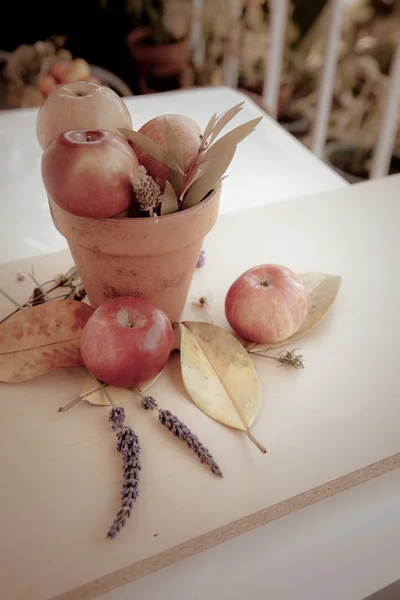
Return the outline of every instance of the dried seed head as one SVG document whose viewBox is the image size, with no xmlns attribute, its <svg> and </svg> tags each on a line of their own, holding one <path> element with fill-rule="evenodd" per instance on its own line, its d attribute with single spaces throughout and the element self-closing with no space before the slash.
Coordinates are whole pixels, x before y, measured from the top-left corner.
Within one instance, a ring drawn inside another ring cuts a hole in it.
<svg viewBox="0 0 400 600">
<path fill-rule="evenodd" d="M 160 187 L 148 173 L 144 166 L 139 166 L 136 170 L 131 179 L 134 192 L 138 203 L 142 211 L 148 211 L 159 206 L 162 200 L 162 192 Z"/>
</svg>

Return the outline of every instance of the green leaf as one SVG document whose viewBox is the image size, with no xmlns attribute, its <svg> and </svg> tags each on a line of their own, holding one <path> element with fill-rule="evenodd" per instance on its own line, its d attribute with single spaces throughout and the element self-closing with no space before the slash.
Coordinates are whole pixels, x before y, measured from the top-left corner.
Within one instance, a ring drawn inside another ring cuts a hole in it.
<svg viewBox="0 0 400 600">
<path fill-rule="evenodd" d="M 186 209 L 196 205 L 212 190 L 225 172 L 232 160 L 236 150 L 236 146 L 229 149 L 226 153 L 214 160 L 198 179 L 192 184 L 186 193 L 184 199 L 181 209 Z"/>
<path fill-rule="evenodd" d="M 202 157 L 201 162 L 205 162 L 220 156 L 228 151 L 233 146 L 235 146 L 248 136 L 255 128 L 257 124 L 261 121 L 263 117 L 259 117 L 241 125 L 224 135 L 221 139 L 212 144 Z"/>
<path fill-rule="evenodd" d="M 183 174 L 182 170 L 174 158 L 157 143 L 146 136 L 136 131 L 123 128 L 119 128 L 119 130 L 127 139 L 136 144 L 143 150 L 161 163 L 179 173 Z"/>
<path fill-rule="evenodd" d="M 169 155 L 174 159 L 183 172 L 184 168 L 182 151 L 179 140 L 175 132 L 175 131 L 166 117 L 164 117 L 164 123 L 167 145 Z M 179 195 L 183 177 L 182 174 L 170 168 L 169 178 L 168 178 L 177 196 Z"/>
<path fill-rule="evenodd" d="M 216 124 L 213 128 L 211 140 L 212 143 L 226 125 L 242 110 L 244 104 L 244 100 L 230 109 L 221 115 L 218 120 Z"/>
<path fill-rule="evenodd" d="M 164 191 L 161 206 L 161 216 L 177 212 L 179 207 L 178 203 L 177 196 L 170 182 L 167 179 Z"/>
</svg>

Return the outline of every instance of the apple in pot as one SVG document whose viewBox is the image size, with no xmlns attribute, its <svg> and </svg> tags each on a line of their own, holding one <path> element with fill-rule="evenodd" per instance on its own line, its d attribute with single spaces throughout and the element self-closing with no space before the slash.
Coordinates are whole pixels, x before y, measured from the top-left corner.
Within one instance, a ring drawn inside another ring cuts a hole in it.
<svg viewBox="0 0 400 600">
<path fill-rule="evenodd" d="M 36 124 L 37 137 L 42 150 L 57 135 L 63 132 L 75 129 L 104 129 L 118 134 L 118 128 L 131 128 L 132 124 L 128 108 L 120 97 L 111 88 L 87 81 L 76 81 L 58 87 L 50 94 L 42 105 L 38 114 Z"/>
<path fill-rule="evenodd" d="M 185 116 L 172 114 L 166 114 L 166 115 L 155 117 L 143 125 L 139 130 L 140 133 L 158 143 L 164 150 L 168 150 L 164 119 L 167 119 L 178 139 L 182 154 L 183 169 L 186 174 L 198 153 L 201 140 L 201 130 L 195 121 Z M 138 145 L 134 144 L 134 148 L 139 160 L 140 164 L 145 167 L 148 174 L 153 178 L 163 191 L 167 180 L 169 176 L 169 168 L 161 163 L 139 147 Z"/>
<path fill-rule="evenodd" d="M 244 338 L 259 343 L 275 343 L 286 339 L 295 333 L 303 323 L 308 313 L 308 299 L 303 283 L 297 274 L 286 267 L 278 265 L 261 265 L 250 269 L 237 278 L 229 289 L 225 299 L 225 312 L 228 321 L 234 331 Z"/>
<path fill-rule="evenodd" d="M 48 195 L 63 209 L 77 216 L 96 218 L 107 218 L 122 213 L 130 206 L 133 195 L 131 178 L 139 163 L 135 153 L 128 142 L 118 135 L 102 130 L 74 130 L 60 134 L 47 145 L 42 156 L 42 179 Z"/>
<path fill-rule="evenodd" d="M 151 379 L 161 372 L 167 362 L 171 352 L 173 341 L 173 333 L 171 325 L 165 313 L 149 301 L 145 299 L 125 296 L 109 299 L 96 309 L 86 325 L 81 338 L 81 350 L 82 358 L 88 370 L 100 380 L 111 385 L 122 387 L 132 387 L 141 382 Z"/>
</svg>

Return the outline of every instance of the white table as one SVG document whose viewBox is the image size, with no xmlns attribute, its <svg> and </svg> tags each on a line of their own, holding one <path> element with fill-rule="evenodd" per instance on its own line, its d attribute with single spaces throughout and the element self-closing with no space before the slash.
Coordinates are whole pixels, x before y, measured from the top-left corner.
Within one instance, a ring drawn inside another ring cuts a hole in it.
<svg viewBox="0 0 400 600">
<path fill-rule="evenodd" d="M 186 597 L 190 600 L 215 599 L 269 598 L 273 600 L 359 600 L 400 577 L 400 520 L 397 515 L 400 502 L 400 472 L 395 471 L 377 479 L 272 523 L 103 596 L 103 600 L 120 600 L 148 598 L 152 600 Z M 40 150 L 35 137 L 35 110 L 6 111 L 0 115 L 0 176 L 2 193 L 0 203 L 0 258 L 1 262 L 65 248 L 65 243 L 52 226 L 40 173 Z M 223 192 L 221 212 L 225 213 L 345 186 L 345 182 L 306 150 L 272 120 L 266 117 L 255 133 L 240 145 Z M 223 88 L 214 88 L 127 99 L 135 129 L 155 115 L 171 112 L 187 114 L 204 126 L 213 112 L 220 112 L 245 98 L 236 92 Z M 254 103 L 247 99 L 245 108 L 237 119 L 237 123 L 262 114 Z"/>
</svg>

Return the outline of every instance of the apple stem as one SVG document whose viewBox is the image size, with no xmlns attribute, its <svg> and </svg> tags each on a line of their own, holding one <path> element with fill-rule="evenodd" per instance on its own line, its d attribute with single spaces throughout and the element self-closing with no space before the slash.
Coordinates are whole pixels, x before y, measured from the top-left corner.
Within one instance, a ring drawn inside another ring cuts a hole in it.
<svg viewBox="0 0 400 600">
<path fill-rule="evenodd" d="M 251 433 L 249 429 L 248 430 L 247 428 L 246 433 L 249 438 L 263 454 L 267 453 L 267 451 L 265 447 L 259 442 L 257 441 Z"/>
</svg>

